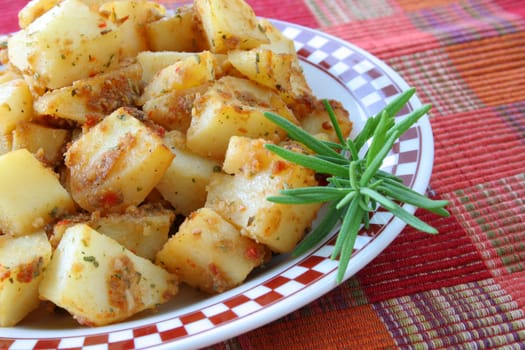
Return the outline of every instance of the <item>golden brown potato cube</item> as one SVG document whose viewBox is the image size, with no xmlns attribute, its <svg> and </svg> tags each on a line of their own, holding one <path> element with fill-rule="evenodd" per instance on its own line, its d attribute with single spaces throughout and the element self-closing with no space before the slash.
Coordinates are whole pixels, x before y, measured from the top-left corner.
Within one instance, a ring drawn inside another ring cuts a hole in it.
<svg viewBox="0 0 525 350">
<path fill-rule="evenodd" d="M 196 87 L 180 90 L 174 90 L 157 97 L 147 100 L 142 108 L 148 119 L 153 121 L 168 130 L 178 130 L 185 133 L 190 126 L 192 115 L 191 113 L 196 96 L 203 93 L 208 89 L 209 85 L 204 85 Z"/>
<path fill-rule="evenodd" d="M 185 5 L 177 8 L 173 15 L 164 17 L 156 21 L 146 24 L 146 33 L 150 49 L 154 51 L 165 51 L 194 52 L 203 51 L 209 49 L 202 30 L 194 20 L 194 11 L 192 5 Z"/>
<path fill-rule="evenodd" d="M 128 211 L 122 214 L 110 214 L 106 216 L 102 216 L 94 214 L 90 216 L 84 215 L 79 215 L 61 220 L 53 226 L 53 234 L 50 240 L 53 245 L 57 246 L 65 231 L 70 227 L 79 223 L 86 224 L 100 233 L 108 236 L 115 240 L 135 254 L 146 259 L 153 260 L 156 254 L 168 239 L 171 224 L 174 221 L 175 215 L 173 211 L 159 207 L 149 206 L 142 206 Z"/>
<path fill-rule="evenodd" d="M 0 155 L 0 231 L 6 234 L 18 236 L 33 232 L 43 227 L 57 218 L 74 211 L 74 204 L 68 192 L 63 188 L 54 172 L 44 166 L 25 148 Z"/>
<path fill-rule="evenodd" d="M 118 30 L 121 34 L 121 52 L 124 57 L 135 57 L 138 53 L 149 49 L 145 26 L 149 23 L 157 20 L 164 16 L 166 10 L 162 5 L 152 1 L 135 0 L 129 1 L 110 1 L 106 2 L 100 6 L 99 11 L 103 16 L 109 19 L 118 26 Z"/>
<path fill-rule="evenodd" d="M 117 30 L 117 26 L 94 11 L 86 4 L 78 0 L 64 0 L 57 6 L 53 7 L 35 20 L 24 29 L 11 36 L 8 41 L 8 51 L 10 62 L 23 72 L 26 78 L 31 81 L 31 85 L 40 93 L 48 88 L 53 89 L 70 85 L 73 81 L 86 78 L 95 74 L 110 70 L 116 66 L 120 60 L 120 53 L 122 40 L 121 33 Z"/>
<path fill-rule="evenodd" d="M 251 50 L 236 50 L 228 52 L 228 58 L 232 65 L 247 78 L 274 90 L 279 91 L 287 91 L 291 89 L 290 78 L 294 59 L 294 55 L 285 53 L 277 53 L 267 49 L 256 48 Z"/>
<path fill-rule="evenodd" d="M 60 0 L 31 0 L 18 12 L 18 22 L 21 29 L 25 28 L 36 19 L 60 2 Z"/>
<path fill-rule="evenodd" d="M 162 52 L 147 51 L 143 51 L 137 55 L 137 62 L 141 65 L 143 73 L 142 74 L 142 80 L 145 84 L 149 84 L 153 79 L 158 72 L 167 67 L 175 63 L 191 56 L 195 55 L 195 53 L 189 52 L 161 51 Z"/>
<path fill-rule="evenodd" d="M 311 134 L 320 136 L 325 135 L 331 142 L 338 142 L 338 139 L 325 106 L 321 100 L 317 100 L 314 105 L 314 109 L 300 120 L 301 127 Z M 352 123 L 349 118 L 349 114 L 339 101 L 330 100 L 329 102 L 334 112 L 344 138 L 348 137 L 352 130 Z"/>
<path fill-rule="evenodd" d="M 223 217 L 240 229 L 241 234 L 267 246 L 273 251 L 281 253 L 291 252 L 310 226 L 320 208 L 320 204 L 294 205 L 277 204 L 265 200 L 269 196 L 278 195 L 280 190 L 287 188 L 295 188 L 316 185 L 315 173 L 311 170 L 286 161 L 267 150 L 264 146 L 267 141 L 260 139 L 232 138 L 231 143 L 236 143 L 235 152 L 227 152 L 225 163 L 234 174 L 213 173 L 208 188 L 208 196 L 205 206 L 213 209 Z M 245 160 L 245 165 L 239 169 L 240 159 Z"/>
<path fill-rule="evenodd" d="M 36 156 L 39 160 L 48 165 L 58 165 L 63 159 L 63 153 L 66 142 L 70 139 L 71 131 L 64 129 L 57 129 L 43 126 L 38 124 L 26 122 L 18 124 L 12 134 L 12 149 L 14 150 L 24 148 L 28 150 Z"/>
<path fill-rule="evenodd" d="M 43 231 L 17 237 L 7 236 L 0 236 L 0 327 L 14 326 L 39 305 L 40 301 L 38 295 L 39 284 L 41 280 L 43 271 L 49 262 L 52 250 L 46 234 Z"/>
<path fill-rule="evenodd" d="M 293 115 L 276 92 L 255 83 L 250 80 L 226 76 L 220 79 L 205 93 L 201 95 L 195 100 L 190 127 L 187 132 L 187 144 L 189 149 L 198 154 L 220 160 L 224 159 L 224 154 L 227 148 L 230 137 L 236 135 L 256 138 L 261 137 L 277 142 L 286 136 L 285 132 L 263 116 L 264 112 L 268 111 L 276 113 L 298 124 Z"/>
<path fill-rule="evenodd" d="M 19 122 L 29 120 L 33 114 L 33 98 L 30 90 L 26 82 L 22 79 L 17 79 L 0 84 L 0 134 L 6 134 L 11 132 Z"/>
<path fill-rule="evenodd" d="M 128 206 L 140 204 L 157 184 L 170 164 L 174 156 L 172 152 L 163 144 L 162 138 L 132 115 L 133 110 L 125 108 L 119 108 L 114 112 L 74 141 L 65 154 L 65 163 L 70 172 L 69 185 L 74 200 L 83 208 L 89 211 L 99 210 L 103 212 L 123 212 Z"/>
<path fill-rule="evenodd" d="M 78 224 L 67 229 L 53 255 L 40 284 L 39 293 L 41 299 L 50 301 L 68 311 L 81 324 L 89 326 L 99 326 L 121 321 L 141 311 L 154 308 L 168 300 L 178 292 L 178 282 L 175 276 L 148 260 L 137 256 L 109 237 L 100 233 L 84 224 Z"/>
<path fill-rule="evenodd" d="M 140 64 L 133 64 L 121 68 L 86 79 L 75 81 L 72 85 L 51 91 L 36 99 L 34 106 L 36 113 L 42 115 L 50 115 L 56 117 L 74 121 L 82 124 L 88 121 L 90 122 L 97 121 L 120 107 L 133 107 L 140 96 L 142 91 L 142 70 Z"/>
<path fill-rule="evenodd" d="M 252 8 L 243 0 L 195 0 L 194 5 L 197 16 L 201 23 L 211 51 L 218 53 L 225 53 L 230 50 L 237 49 L 252 49 L 264 43 L 268 43 L 268 39 L 265 34 L 263 29 L 258 24 L 257 18 Z"/>
<path fill-rule="evenodd" d="M 262 28 L 265 34 L 269 40 L 269 42 L 260 46 L 261 49 L 265 49 L 270 50 L 276 53 L 280 53 L 291 54 L 296 55 L 296 49 L 293 40 L 287 37 L 266 18 L 258 18 L 258 24 L 260 28 Z"/>
<path fill-rule="evenodd" d="M 186 148 L 184 135 L 173 131 L 165 135 L 164 142 L 171 149 L 175 156 L 170 166 L 166 171 L 156 188 L 161 194 L 173 207 L 177 214 L 188 215 L 193 211 L 203 206 L 206 200 L 206 187 L 213 172 L 220 170 L 220 164 L 216 161 L 200 156 L 194 154 Z"/>
<path fill-rule="evenodd" d="M 215 80 L 215 59 L 213 54 L 209 50 L 191 55 L 164 68 L 155 75 L 150 83 L 145 87 L 144 92 L 141 98 L 141 104 L 152 98 L 160 96 L 174 90 L 182 90 L 196 87 L 207 84 Z"/>
<path fill-rule="evenodd" d="M 246 237 L 241 236 L 238 230 L 210 208 L 201 208 L 189 216 L 180 227 L 178 232 L 167 242 L 157 256 L 157 263 L 178 276 L 180 281 L 209 293 L 218 293 L 232 288 L 242 283 L 253 269 L 263 263 L 268 255 L 265 247 Z"/>
<path fill-rule="evenodd" d="M 13 66 L 9 65 L 8 66 L 4 66 L 4 70 L 0 71 L 0 84 L 1 84 L 14 80 L 19 79 L 23 79 L 23 77 L 20 72 L 19 72 L 15 69 L 9 69 Z M 0 57 L 4 58 L 3 57 L 4 51 L 7 55 L 7 51 L 5 50 L 1 50 L 0 53 Z"/>
</svg>

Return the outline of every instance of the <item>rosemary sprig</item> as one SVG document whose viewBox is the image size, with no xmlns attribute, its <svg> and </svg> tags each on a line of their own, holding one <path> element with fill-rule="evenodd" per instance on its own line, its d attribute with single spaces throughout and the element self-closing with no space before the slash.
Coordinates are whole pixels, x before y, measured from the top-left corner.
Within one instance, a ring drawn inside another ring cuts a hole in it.
<svg viewBox="0 0 525 350">
<path fill-rule="evenodd" d="M 375 211 L 379 205 L 416 229 L 427 233 L 436 234 L 437 230 L 403 208 L 401 202 L 425 209 L 442 216 L 449 216 L 448 212 L 445 208 L 449 202 L 445 200 L 433 200 L 408 188 L 399 177 L 381 170 L 381 166 L 397 139 L 429 111 L 431 105 L 425 105 L 413 111 L 401 120 L 396 122 L 395 117 L 415 93 L 415 89 L 411 88 L 400 94 L 394 99 L 378 114 L 368 119 L 360 133 L 353 139 L 343 137 L 332 107 L 327 100 L 323 100 L 339 143 L 321 141 L 279 115 L 271 113 L 264 113 L 267 118 L 285 130 L 291 138 L 301 143 L 314 153 L 307 155 L 289 150 L 274 144 L 265 145 L 269 150 L 287 160 L 314 170 L 318 173 L 327 175 L 327 185 L 282 190 L 278 196 L 271 196 L 266 199 L 275 203 L 292 204 L 327 203 L 327 212 L 316 228 L 299 243 L 293 253 L 296 256 L 303 254 L 320 242 L 341 222 L 331 259 L 339 258 L 337 282 L 341 282 L 348 266 L 359 230 L 363 227 L 368 228 L 370 213 Z M 369 145 L 363 157 L 358 156 L 364 145 Z"/>
</svg>

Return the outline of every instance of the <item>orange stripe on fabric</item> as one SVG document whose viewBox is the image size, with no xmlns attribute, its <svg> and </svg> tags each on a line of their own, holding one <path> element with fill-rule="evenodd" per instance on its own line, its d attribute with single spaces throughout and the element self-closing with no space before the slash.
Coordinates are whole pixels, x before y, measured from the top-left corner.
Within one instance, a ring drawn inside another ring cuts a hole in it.
<svg viewBox="0 0 525 350">
<path fill-rule="evenodd" d="M 312 349 L 321 349 L 325 350 L 336 349 L 357 349 L 361 350 L 384 349 L 395 349 L 396 345 L 387 329 L 370 305 L 365 305 L 323 314 L 323 322 L 319 322 L 318 314 L 303 315 L 299 318 L 289 322 L 284 319 L 257 329 L 236 339 L 243 349 L 297 350 Z M 236 343 L 232 342 L 216 345 L 215 350 L 236 348 Z"/>
<path fill-rule="evenodd" d="M 497 37 L 493 37 L 463 44 L 452 45 L 445 48 L 447 54 L 461 76 L 470 88 L 485 105 L 493 106 L 521 101 L 525 98 L 525 67 L 523 63 L 525 59 L 525 33 L 521 32 Z"/>
<path fill-rule="evenodd" d="M 425 1 L 419 0 L 397 0 L 398 5 L 405 11 L 407 12 L 421 10 L 427 8 L 431 8 L 457 2 L 457 0 L 423 0 Z"/>
</svg>

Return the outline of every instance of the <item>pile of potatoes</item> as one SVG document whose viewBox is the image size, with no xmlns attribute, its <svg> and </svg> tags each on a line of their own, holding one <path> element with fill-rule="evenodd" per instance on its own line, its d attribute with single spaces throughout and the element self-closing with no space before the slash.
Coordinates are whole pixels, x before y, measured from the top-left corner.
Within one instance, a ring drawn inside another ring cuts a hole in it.
<svg viewBox="0 0 525 350">
<path fill-rule="evenodd" d="M 265 200 L 282 189 L 317 185 L 315 172 L 279 158 L 264 147 L 266 143 L 280 144 L 303 153 L 305 147 L 287 139 L 286 133 L 263 116 L 266 111 L 277 113 L 322 139 L 336 140 L 328 115 L 307 84 L 292 41 L 284 37 L 268 20 L 256 17 L 251 7 L 242 0 L 200 0 L 171 12 L 151 1 L 55 0 L 31 0 L 19 14 L 20 31 L 10 35 L 0 54 L 4 68 L 0 75 L 0 326 L 15 326 L 44 300 L 68 311 L 81 325 L 98 326 L 117 322 L 176 297 L 180 282 L 210 293 L 219 293 L 241 284 L 253 270 L 276 254 L 290 252 L 312 224 L 320 205 L 278 205 Z M 348 135 L 352 127 L 348 114 L 337 101 L 331 101 L 344 134 Z"/>
</svg>

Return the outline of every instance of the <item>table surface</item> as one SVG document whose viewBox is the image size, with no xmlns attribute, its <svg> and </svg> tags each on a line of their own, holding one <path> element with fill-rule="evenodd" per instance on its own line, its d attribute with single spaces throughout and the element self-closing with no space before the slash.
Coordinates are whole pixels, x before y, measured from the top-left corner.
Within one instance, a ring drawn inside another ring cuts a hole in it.
<svg viewBox="0 0 525 350">
<path fill-rule="evenodd" d="M 251 1 L 257 15 L 284 20 L 324 31 L 355 44 L 386 62 L 417 90 L 422 103 L 431 103 L 433 107 L 429 115 L 435 142 L 435 160 L 430 186 L 437 197 L 449 200 L 451 217 L 441 218 L 418 211 L 417 215 L 441 231 L 437 236 L 420 233 L 408 228 L 378 257 L 351 279 L 323 297 L 284 317 L 267 325 L 210 347 L 214 349 L 423 349 L 449 348 L 460 349 L 525 349 L 525 2 L 518 0 L 282 0 Z M 26 2 L 1 0 L 0 34 L 18 30 L 16 13 Z M 181 1 L 163 1 L 172 7 Z"/>
</svg>

